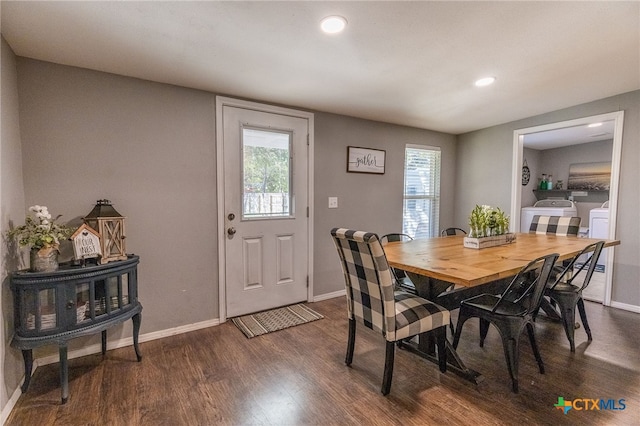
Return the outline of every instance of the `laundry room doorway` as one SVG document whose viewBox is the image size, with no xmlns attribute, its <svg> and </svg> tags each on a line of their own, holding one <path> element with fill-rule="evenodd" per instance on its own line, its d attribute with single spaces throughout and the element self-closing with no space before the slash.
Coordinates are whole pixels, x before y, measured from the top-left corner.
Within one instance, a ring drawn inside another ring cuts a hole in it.
<svg viewBox="0 0 640 426">
<path fill-rule="evenodd" d="M 585 139 L 591 143 L 600 140 L 607 140 L 611 144 L 609 188 L 606 193 L 609 203 L 608 239 L 619 239 L 616 227 L 616 219 L 622 145 L 622 135 L 624 111 L 609 113 L 515 130 L 513 140 L 512 188 L 511 205 L 512 230 L 520 230 L 521 213 L 522 207 L 531 206 L 539 195 L 535 193 L 539 175 L 544 172 L 541 166 L 535 170 L 535 165 L 524 156 L 525 147 L 532 148 L 532 139 L 540 144 L 536 150 L 546 143 L 553 148 L 558 148 L 572 144 L 585 143 L 575 140 L 577 134 L 583 134 L 578 138 L 587 138 L 591 135 L 598 135 L 600 139 Z M 581 225 L 582 231 L 588 237 L 589 217 L 589 206 L 595 207 L 596 200 L 601 203 L 607 199 L 593 198 L 598 191 L 577 191 L 569 190 L 569 183 L 565 181 L 562 190 L 554 188 L 543 196 L 557 195 L 576 202 L 578 215 L 583 218 Z M 610 307 L 614 259 L 613 250 L 611 250 L 604 264 L 602 304 Z M 598 124 L 608 126 L 610 133 L 599 130 Z M 523 191 L 524 185 L 528 185 L 533 191 Z M 527 179 L 524 178 L 525 164 L 527 168 Z M 600 191 L 599 197 L 605 192 Z M 568 141 L 573 137 L 573 142 Z"/>
</svg>

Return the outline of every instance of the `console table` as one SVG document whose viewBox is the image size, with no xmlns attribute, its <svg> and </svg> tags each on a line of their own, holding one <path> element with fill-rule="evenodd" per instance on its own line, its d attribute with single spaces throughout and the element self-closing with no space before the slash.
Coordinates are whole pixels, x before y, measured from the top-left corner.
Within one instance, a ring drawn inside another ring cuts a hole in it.
<svg viewBox="0 0 640 426">
<path fill-rule="evenodd" d="M 18 271 L 10 274 L 10 284 L 14 299 L 14 311 L 15 333 L 10 345 L 22 350 L 25 367 L 25 379 L 21 388 L 23 393 L 27 391 L 30 381 L 33 364 L 32 350 L 37 347 L 50 344 L 57 344 L 59 348 L 62 403 L 66 403 L 68 399 L 68 377 L 67 344 L 70 339 L 102 332 L 102 354 L 106 354 L 107 329 L 129 319 L 133 321 L 133 343 L 138 363 L 142 358 L 138 344 L 142 306 L 138 300 L 137 287 L 137 267 L 140 257 L 133 255 L 128 255 L 126 260 L 112 262 L 104 265 L 84 266 L 61 265 L 59 270 L 52 272 L 40 272 Z"/>
</svg>

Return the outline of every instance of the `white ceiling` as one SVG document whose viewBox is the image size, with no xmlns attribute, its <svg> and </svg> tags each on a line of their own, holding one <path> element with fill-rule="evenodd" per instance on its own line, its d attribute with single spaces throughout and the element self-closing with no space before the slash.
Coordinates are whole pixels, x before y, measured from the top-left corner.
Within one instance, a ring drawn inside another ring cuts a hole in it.
<svg viewBox="0 0 640 426">
<path fill-rule="evenodd" d="M 17 55 L 273 103 L 330 112 L 458 134 L 640 89 L 640 2 L 339 2 L 181 2 L 41 2 L 1 1 L 1 32 Z M 349 21 L 345 33 L 327 36 L 319 31 L 320 19 L 331 14 L 343 15 Z M 477 89 L 472 82 L 488 74 L 498 77 L 493 86 Z"/>
<path fill-rule="evenodd" d="M 539 150 L 543 150 L 586 143 L 612 140 L 614 136 L 615 122 L 611 120 L 603 122 L 597 127 L 590 127 L 587 125 L 575 126 L 540 132 L 526 134 L 523 138 L 523 147 Z"/>
</svg>

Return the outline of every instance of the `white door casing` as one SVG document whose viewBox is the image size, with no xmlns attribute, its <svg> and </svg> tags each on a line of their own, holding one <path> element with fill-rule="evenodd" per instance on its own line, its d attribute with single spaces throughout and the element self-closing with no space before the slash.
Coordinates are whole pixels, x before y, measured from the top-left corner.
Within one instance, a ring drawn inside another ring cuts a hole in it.
<svg viewBox="0 0 640 426">
<path fill-rule="evenodd" d="M 302 301 L 312 300 L 311 268 L 312 226 L 311 210 L 312 166 L 312 146 L 313 114 L 226 98 L 218 97 L 216 104 L 218 171 L 218 218 L 220 281 L 220 320 Z M 285 160 L 281 163 L 290 169 L 289 193 L 262 195 L 266 191 L 248 187 L 243 176 L 251 171 L 244 171 L 243 160 L 252 150 L 266 147 L 263 142 L 277 147 L 276 151 L 283 153 L 289 152 L 289 163 Z M 268 210 L 260 210 L 259 205 Z"/>
<path fill-rule="evenodd" d="M 610 239 L 617 239 L 617 232 L 616 223 L 618 204 L 618 194 L 621 160 L 624 111 L 615 112 L 602 114 L 560 122 L 536 126 L 528 128 L 514 130 L 513 143 L 512 183 L 511 194 L 511 221 L 510 225 L 512 231 L 520 229 L 521 191 L 521 182 L 523 158 L 523 141 L 526 134 L 552 130 L 611 120 L 614 120 L 614 129 L 611 168 L 611 180 L 609 194 L 609 211 L 610 215 L 608 235 Z M 606 257 L 605 276 L 605 292 L 603 304 L 611 307 L 614 259 L 614 250 L 609 250 L 611 254 Z"/>
</svg>

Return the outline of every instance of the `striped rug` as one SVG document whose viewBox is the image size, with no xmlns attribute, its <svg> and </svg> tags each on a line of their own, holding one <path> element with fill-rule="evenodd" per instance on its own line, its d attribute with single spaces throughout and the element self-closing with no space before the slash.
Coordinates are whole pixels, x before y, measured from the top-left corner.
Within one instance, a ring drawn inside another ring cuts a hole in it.
<svg viewBox="0 0 640 426">
<path fill-rule="evenodd" d="M 303 304 L 297 304 L 279 308 L 253 314 L 232 318 L 233 323 L 249 338 L 280 330 L 324 318 L 323 316 Z"/>
</svg>

